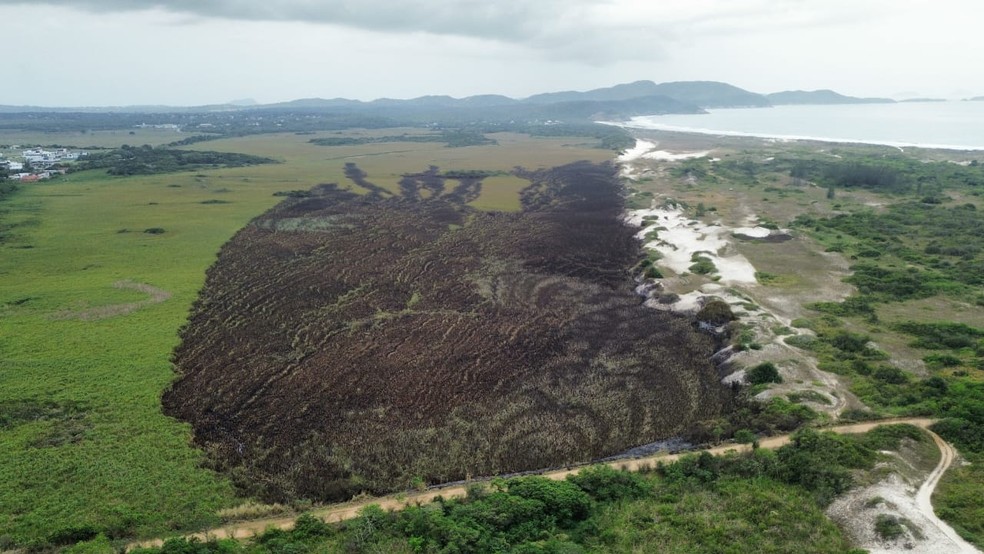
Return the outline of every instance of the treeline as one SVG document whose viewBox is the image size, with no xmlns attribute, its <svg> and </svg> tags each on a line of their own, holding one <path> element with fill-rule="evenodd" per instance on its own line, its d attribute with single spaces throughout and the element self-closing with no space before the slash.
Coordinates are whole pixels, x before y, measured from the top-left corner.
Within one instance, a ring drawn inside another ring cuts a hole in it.
<svg viewBox="0 0 984 554">
<path fill-rule="evenodd" d="M 713 163 L 707 158 L 687 160 L 674 165 L 670 173 L 677 178 L 690 177 L 715 182 L 721 179 L 738 184 L 752 185 L 760 183 L 759 178 L 767 175 L 786 174 L 799 183 L 811 182 L 826 188 L 843 189 L 861 188 L 892 194 L 916 194 L 926 203 L 941 203 L 945 190 L 964 188 L 984 190 L 984 167 L 977 163 L 962 165 L 949 162 L 927 162 L 899 154 L 861 154 L 850 151 L 837 151 L 837 158 L 809 153 L 778 154 L 773 158 L 763 161 L 746 158 L 738 159 L 726 159 Z"/>
<path fill-rule="evenodd" d="M 806 159 L 777 159 L 775 163 L 788 166 L 791 177 L 815 182 L 822 186 L 844 188 L 862 188 L 898 194 L 911 193 L 922 195 L 926 198 L 932 198 L 949 188 L 962 187 L 984 187 L 984 168 L 975 163 L 966 166 L 947 162 L 927 162 L 900 154 L 873 156 L 866 156 L 844 152 L 841 159 L 810 158 Z"/>
<path fill-rule="evenodd" d="M 599 148 L 618 151 L 630 148 L 635 144 L 635 139 L 624 129 L 612 126 L 590 123 L 557 123 L 553 124 L 529 123 L 487 123 L 474 124 L 458 129 L 445 129 L 438 133 L 413 135 L 408 134 L 377 137 L 326 137 L 313 139 L 308 142 L 323 146 L 339 146 L 368 144 L 386 142 L 443 142 L 450 147 L 496 144 L 495 140 L 485 136 L 489 133 L 511 132 L 543 137 L 587 137 L 597 139 Z"/>
<path fill-rule="evenodd" d="M 310 143 L 322 146 L 337 146 L 358 145 L 393 142 L 445 143 L 447 147 L 459 147 L 496 144 L 496 141 L 487 137 L 481 132 L 466 130 L 445 130 L 439 133 L 427 134 L 414 134 L 392 135 L 377 137 L 330 137 L 311 139 Z"/>
<path fill-rule="evenodd" d="M 618 151 L 633 146 L 634 140 L 625 129 L 593 122 L 590 116 L 596 112 L 591 103 L 563 103 L 544 106 L 497 106 L 454 109 L 420 106 L 412 108 L 379 106 L 356 108 L 341 106 L 314 108 L 294 107 L 251 109 L 235 111 L 155 113 L 32 113 L 0 114 L 0 127 L 52 133 L 101 131 L 122 129 L 128 130 L 140 125 L 173 124 L 190 133 L 188 137 L 171 142 L 168 146 L 183 146 L 216 139 L 271 133 L 308 133 L 354 129 L 378 129 L 402 127 L 429 127 L 442 131 L 449 146 L 466 146 L 476 144 L 490 144 L 481 135 L 498 132 L 514 132 L 542 136 L 581 136 L 599 139 L 599 147 Z M 97 148 L 81 146 L 90 150 Z"/>
<path fill-rule="evenodd" d="M 155 174 L 223 167 L 238 167 L 276 162 L 272 159 L 245 154 L 160 148 L 153 148 L 148 145 L 137 147 L 124 145 L 120 148 L 110 151 L 90 154 L 77 168 L 81 170 L 96 169 L 107 169 L 109 174 L 122 176 Z"/>
<path fill-rule="evenodd" d="M 797 433 L 790 444 L 775 451 L 757 449 L 747 453 L 715 457 L 707 453 L 690 455 L 641 475 L 603 466 L 588 468 L 559 482 L 540 477 L 524 477 L 473 485 L 465 499 L 440 500 L 430 505 L 410 506 L 401 512 L 386 512 L 374 505 L 363 510 L 357 519 L 332 526 L 310 516 L 299 517 L 293 531 L 270 530 L 248 543 L 171 539 L 162 548 L 137 550 L 139 554 L 165 554 L 303 552 L 414 552 L 437 553 L 470 552 L 570 553 L 654 550 L 673 552 L 851 552 L 850 547 L 838 528 L 823 515 L 822 508 L 854 484 L 852 471 L 872 469 L 885 450 L 898 450 L 904 442 L 925 442 L 928 437 L 913 426 L 882 426 L 865 435 L 845 436 L 806 430 Z"/>
</svg>

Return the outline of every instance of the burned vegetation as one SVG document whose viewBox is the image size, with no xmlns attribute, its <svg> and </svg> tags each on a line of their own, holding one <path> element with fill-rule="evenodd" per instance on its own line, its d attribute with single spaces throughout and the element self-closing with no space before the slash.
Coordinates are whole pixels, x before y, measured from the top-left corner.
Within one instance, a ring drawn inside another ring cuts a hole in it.
<svg viewBox="0 0 984 554">
<path fill-rule="evenodd" d="M 403 177 L 397 194 L 371 183 L 371 177 L 352 164 L 346 175 L 365 195 L 322 184 L 305 196 L 290 197 L 240 231 L 223 249 L 211 270 L 173 357 L 180 376 L 163 398 L 165 412 L 192 423 L 196 438 L 216 468 L 228 472 L 244 491 L 273 500 L 300 498 L 338 501 L 361 491 L 384 492 L 417 485 L 586 461 L 679 433 L 693 422 L 718 415 L 722 406 L 718 375 L 709 360 L 713 347 L 708 338 L 695 333 L 687 319 L 643 307 L 629 270 L 640 258 L 640 244 L 620 219 L 622 201 L 614 167 L 583 162 L 542 171 L 517 173 L 531 182 L 521 195 L 523 209 L 517 213 L 485 212 L 467 206 L 481 191 L 482 175 L 443 175 L 437 167 Z"/>
</svg>

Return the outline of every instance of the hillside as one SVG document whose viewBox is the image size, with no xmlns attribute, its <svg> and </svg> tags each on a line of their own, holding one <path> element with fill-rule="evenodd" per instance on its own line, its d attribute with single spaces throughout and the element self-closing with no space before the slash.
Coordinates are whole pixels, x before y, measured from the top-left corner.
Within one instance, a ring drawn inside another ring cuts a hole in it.
<svg viewBox="0 0 984 554">
<path fill-rule="evenodd" d="M 786 91 L 768 94 L 766 97 L 773 105 L 803 105 L 814 104 L 818 105 L 833 104 L 863 104 L 886 103 L 894 103 L 894 100 L 886 98 L 863 98 L 847 96 L 843 95 L 831 90 L 824 90 L 806 91 L 799 90 L 795 91 Z"/>
<path fill-rule="evenodd" d="M 729 108 L 766 107 L 770 106 L 769 100 L 762 95 L 750 92 L 726 83 L 710 81 L 682 81 L 676 82 L 663 83 L 656 86 L 656 93 L 683 101 L 691 102 L 703 108 Z"/>
</svg>

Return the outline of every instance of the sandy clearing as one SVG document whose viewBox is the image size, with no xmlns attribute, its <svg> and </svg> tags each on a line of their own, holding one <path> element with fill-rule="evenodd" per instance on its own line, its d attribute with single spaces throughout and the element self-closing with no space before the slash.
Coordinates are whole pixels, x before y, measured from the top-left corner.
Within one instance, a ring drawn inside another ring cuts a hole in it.
<svg viewBox="0 0 984 554">
<path fill-rule="evenodd" d="M 355 518 L 362 509 L 370 505 L 377 505 L 386 510 L 401 510 L 409 506 L 427 504 L 441 497 L 447 499 L 467 496 L 468 485 L 454 485 L 446 487 L 435 487 L 422 492 L 364 499 L 344 504 L 338 504 L 315 509 L 308 513 L 327 522 L 338 522 Z M 291 529 L 296 516 L 285 517 L 269 518 L 233 523 L 198 533 L 190 534 L 184 537 L 203 540 L 231 538 L 250 538 L 270 528 Z M 701 449 L 689 452 L 672 454 L 664 453 L 639 458 L 610 461 L 603 464 L 616 469 L 635 471 L 652 469 L 660 463 L 672 462 L 687 454 L 699 453 Z M 925 429 L 936 421 L 929 418 L 902 418 L 831 427 L 821 430 L 844 434 L 864 433 L 880 425 L 903 423 L 914 425 Z M 587 464 L 583 466 L 554 470 L 548 470 L 534 473 L 553 480 L 561 480 L 580 471 L 585 467 L 597 464 Z M 753 446 L 746 444 L 728 444 L 703 450 L 716 456 L 732 452 L 749 452 Z M 760 448 L 775 449 L 789 443 L 791 434 L 765 438 L 760 441 Z M 139 547 L 153 547 L 163 545 L 163 538 L 129 543 L 127 550 Z M 480 479 L 473 483 L 487 483 L 490 479 Z"/>
<path fill-rule="evenodd" d="M 708 155 L 711 151 L 685 152 L 671 152 L 664 150 L 657 150 L 658 143 L 644 140 L 637 140 L 634 146 L 624 151 L 616 158 L 621 167 L 620 174 L 623 178 L 635 180 L 647 170 L 643 168 L 638 168 L 632 163 L 640 160 L 663 161 L 679 161 L 704 157 Z"/>
<path fill-rule="evenodd" d="M 918 554 L 934 554 L 941 553 L 968 554 L 980 552 L 975 547 L 964 540 L 948 525 L 937 517 L 930 502 L 932 494 L 942 475 L 951 464 L 955 456 L 953 448 L 934 433 L 927 430 L 941 453 L 941 458 L 916 491 L 914 484 L 896 471 L 874 485 L 852 490 L 835 500 L 827 510 L 827 515 L 842 526 L 854 544 L 874 554 L 887 554 L 902 551 Z M 881 513 L 906 519 L 916 530 L 909 529 L 907 524 L 904 535 L 894 540 L 886 540 L 880 537 L 875 530 L 875 523 Z"/>
<path fill-rule="evenodd" d="M 720 276 L 720 283 L 753 284 L 757 283 L 755 276 L 756 269 L 742 254 L 738 253 L 730 239 L 731 229 L 718 224 L 707 224 L 686 216 L 682 207 L 674 206 L 629 211 L 626 216 L 626 220 L 629 224 L 638 226 L 647 223 L 637 234 L 638 239 L 645 240 L 648 234 L 655 232 L 659 238 L 645 242 L 644 247 L 659 252 L 662 258 L 655 263 L 679 274 L 688 273 L 695 254 L 705 256 L 713 262 L 717 270 L 714 274 Z"/>
<path fill-rule="evenodd" d="M 679 161 L 704 157 L 708 155 L 709 151 L 682 153 L 673 153 L 662 150 L 655 150 L 645 153 L 641 157 L 644 159 L 659 161 Z"/>
<path fill-rule="evenodd" d="M 635 144 L 632 148 L 625 150 L 622 154 L 617 157 L 618 162 L 622 163 L 626 163 L 634 161 L 640 158 L 645 154 L 653 150 L 657 147 L 657 144 L 652 142 L 641 140 L 637 140 Z"/>
<path fill-rule="evenodd" d="M 741 227 L 732 229 L 732 233 L 746 236 L 754 238 L 764 238 L 769 236 L 772 232 L 771 230 L 764 227 L 755 226 L 757 227 Z"/>
</svg>

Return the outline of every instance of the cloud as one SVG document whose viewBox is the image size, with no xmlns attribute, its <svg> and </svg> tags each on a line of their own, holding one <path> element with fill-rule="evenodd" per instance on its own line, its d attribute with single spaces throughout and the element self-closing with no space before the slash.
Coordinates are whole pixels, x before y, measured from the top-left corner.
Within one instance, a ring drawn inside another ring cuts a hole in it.
<svg viewBox="0 0 984 554">
<path fill-rule="evenodd" d="M 761 32 L 766 28 L 790 28 L 850 21 L 869 9 L 890 5 L 887 0 L 828 0 L 818 9 L 817 3 L 801 0 L 562 0 L 135 0 L 0 0 L 0 5 L 45 3 L 101 13 L 158 10 L 186 16 L 251 21 L 299 22 L 334 25 L 383 33 L 419 33 L 470 38 L 519 46 L 538 52 L 546 58 L 602 65 L 617 61 L 659 59 L 667 45 L 684 37 L 691 41 L 703 35 Z"/>
</svg>

